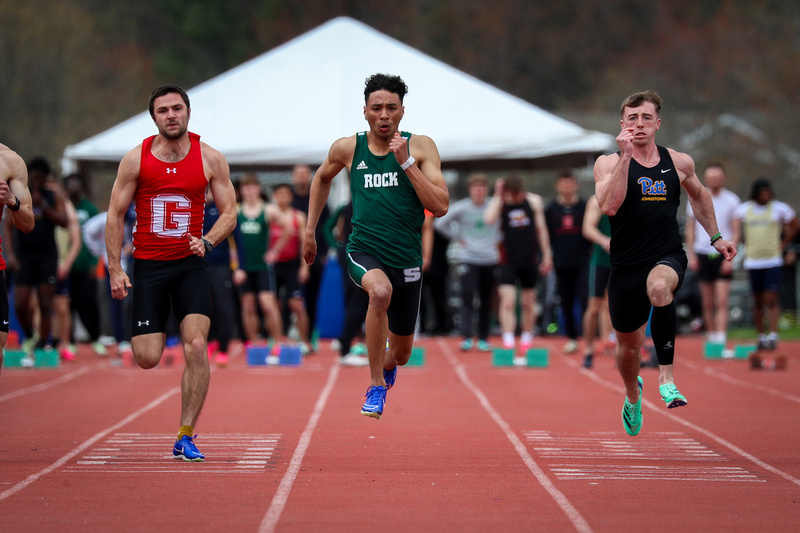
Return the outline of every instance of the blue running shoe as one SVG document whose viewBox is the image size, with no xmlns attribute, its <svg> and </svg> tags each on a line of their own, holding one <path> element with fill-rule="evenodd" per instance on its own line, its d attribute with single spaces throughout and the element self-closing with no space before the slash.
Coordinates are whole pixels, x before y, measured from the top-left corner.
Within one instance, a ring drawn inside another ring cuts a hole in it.
<svg viewBox="0 0 800 533">
<path fill-rule="evenodd" d="M 176 459 L 183 459 L 184 461 L 197 462 L 203 462 L 205 458 L 203 454 L 199 452 L 193 441 L 196 435 L 191 437 L 187 435 L 185 435 L 177 440 L 173 448 L 173 457 Z"/>
<path fill-rule="evenodd" d="M 383 372 L 383 376 L 386 383 L 386 389 L 387 391 L 392 388 L 396 380 L 397 374 L 397 366 L 393 369 L 388 371 L 384 369 Z"/>
<path fill-rule="evenodd" d="M 372 418 L 380 419 L 382 414 L 386 398 L 387 389 L 382 386 L 370 386 L 367 390 L 365 403 L 362 407 L 361 414 Z"/>
<path fill-rule="evenodd" d="M 622 412 L 622 419 L 625 430 L 629 435 L 634 436 L 640 432 L 642 424 L 642 411 L 641 409 L 643 393 L 642 395 L 643 382 L 642 378 L 638 376 L 639 398 L 636 404 L 631 404 L 628 400 L 626 395 L 624 406 Z"/>
</svg>

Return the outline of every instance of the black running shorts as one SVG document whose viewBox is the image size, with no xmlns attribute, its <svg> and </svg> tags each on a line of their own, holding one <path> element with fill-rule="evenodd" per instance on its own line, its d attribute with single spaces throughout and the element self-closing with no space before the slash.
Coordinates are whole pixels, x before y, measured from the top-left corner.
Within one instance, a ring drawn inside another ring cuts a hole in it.
<svg viewBox="0 0 800 533">
<path fill-rule="evenodd" d="M 372 256 L 362 252 L 349 252 L 347 256 L 347 265 L 349 276 L 358 289 L 366 293 L 361 284 L 362 276 L 372 269 L 379 269 L 385 273 L 392 285 L 392 298 L 387 312 L 389 329 L 392 333 L 402 336 L 414 335 L 419 311 L 422 280 L 422 267 L 405 268 L 405 269 L 385 266 Z"/>
<path fill-rule="evenodd" d="M 661 264 L 668 266 L 677 272 L 679 281 L 674 293 L 679 290 L 683 282 L 687 263 L 686 254 L 682 251 L 665 257 L 646 267 L 635 270 L 623 270 L 612 266 L 608 284 L 608 295 L 609 309 L 612 325 L 615 330 L 622 333 L 629 333 L 637 330 L 648 321 L 651 308 L 651 303 L 647 294 L 647 278 L 654 267 Z"/>
<path fill-rule="evenodd" d="M 165 332 L 171 308 L 179 324 L 188 314 L 200 314 L 211 318 L 212 302 L 207 264 L 204 258 L 192 255 L 181 259 L 164 261 L 154 260 L 134 259 L 132 311 L 132 336 L 153 333 Z"/>
</svg>

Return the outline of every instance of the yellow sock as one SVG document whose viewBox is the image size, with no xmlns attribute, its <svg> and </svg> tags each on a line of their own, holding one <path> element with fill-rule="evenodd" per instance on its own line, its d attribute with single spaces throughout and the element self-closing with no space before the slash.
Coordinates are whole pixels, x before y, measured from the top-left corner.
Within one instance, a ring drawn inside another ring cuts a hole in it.
<svg viewBox="0 0 800 533">
<path fill-rule="evenodd" d="M 181 426 L 180 430 L 178 434 L 177 439 L 180 440 L 184 435 L 187 436 L 192 437 L 194 433 L 193 428 L 192 426 Z"/>
</svg>

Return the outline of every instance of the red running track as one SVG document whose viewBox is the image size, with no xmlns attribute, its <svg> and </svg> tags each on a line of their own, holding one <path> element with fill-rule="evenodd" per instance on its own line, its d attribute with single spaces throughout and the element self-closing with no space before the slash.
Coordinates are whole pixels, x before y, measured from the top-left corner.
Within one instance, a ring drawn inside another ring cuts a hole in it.
<svg viewBox="0 0 800 533">
<path fill-rule="evenodd" d="M 196 441 L 208 458 L 204 464 L 172 460 L 171 448 L 178 425 L 180 366 L 145 370 L 112 366 L 109 361 L 82 353 L 78 361 L 54 370 L 3 369 L 0 379 L 0 523 L 3 531 L 260 531 L 264 532 L 439 531 L 797 531 L 800 525 L 800 343 L 784 343 L 780 349 L 790 358 L 786 371 L 754 371 L 745 360 L 704 360 L 701 338 L 681 337 L 677 342 L 676 383 L 690 401 L 686 407 L 667 411 L 658 395 L 655 369 L 644 369 L 644 426 L 637 438 L 626 435 L 619 418 L 624 395 L 612 357 L 600 357 L 592 371 L 580 369 L 580 357 L 560 354 L 561 339 L 546 338 L 537 342 L 551 349 L 548 369 L 492 367 L 490 354 L 459 352 L 457 338 L 429 338 L 416 343 L 426 349 L 425 366 L 401 368 L 381 421 L 359 415 L 368 369 L 338 366 L 337 357 L 326 345 L 299 367 L 249 367 L 240 352 L 227 368 L 214 370 Z"/>
</svg>

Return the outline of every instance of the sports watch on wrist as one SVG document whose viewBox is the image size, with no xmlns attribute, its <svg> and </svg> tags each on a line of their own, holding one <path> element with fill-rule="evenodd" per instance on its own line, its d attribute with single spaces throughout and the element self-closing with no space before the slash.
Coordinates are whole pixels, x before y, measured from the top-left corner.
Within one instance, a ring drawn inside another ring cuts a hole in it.
<svg viewBox="0 0 800 533">
<path fill-rule="evenodd" d="M 204 238 L 201 238 L 204 244 L 205 248 L 205 253 L 207 254 L 212 252 L 214 247 L 211 242 Z"/>
</svg>

